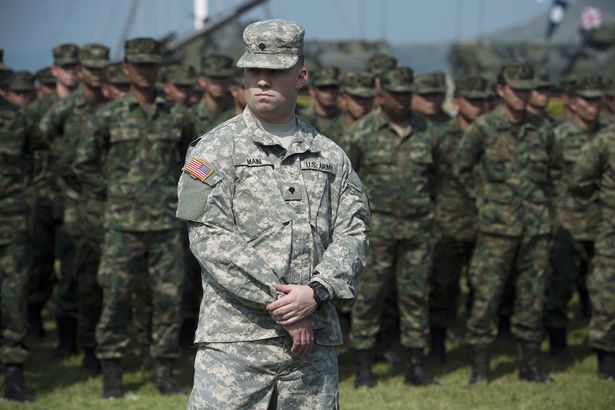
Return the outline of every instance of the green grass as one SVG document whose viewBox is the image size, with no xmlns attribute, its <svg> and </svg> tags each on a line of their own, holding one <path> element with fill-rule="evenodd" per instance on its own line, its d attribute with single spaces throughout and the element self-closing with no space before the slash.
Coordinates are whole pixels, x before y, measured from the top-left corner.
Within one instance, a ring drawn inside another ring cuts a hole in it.
<svg viewBox="0 0 615 410">
<path fill-rule="evenodd" d="M 598 409 L 615 410 L 615 383 L 597 379 L 595 357 L 587 346 L 587 322 L 577 318 L 574 322 L 570 337 L 571 351 L 574 360 L 570 366 L 555 363 L 545 353 L 543 362 L 555 377 L 556 383 L 546 386 L 517 381 L 515 344 L 509 340 L 499 340 L 493 348 L 492 371 L 493 380 L 489 386 L 468 386 L 467 381 L 469 374 L 467 351 L 465 346 L 449 342 L 450 351 L 448 363 L 443 367 L 429 365 L 429 369 L 438 379 L 440 384 L 434 387 L 420 388 L 406 386 L 403 382 L 403 369 L 379 362 L 374 369 L 378 377 L 377 388 L 369 390 L 357 390 L 353 388 L 354 372 L 351 352 L 342 351 L 340 356 L 341 392 L 341 405 L 343 409 L 497 409 Z M 101 377 L 85 380 L 79 369 L 80 357 L 73 358 L 61 364 L 52 359 L 55 331 L 48 322 L 48 337 L 40 343 L 30 344 L 32 355 L 27 367 L 27 381 L 37 395 L 36 401 L 25 406 L 4 401 L 0 403 L 0 409 L 60 409 L 64 410 L 113 409 L 138 409 L 155 410 L 184 408 L 191 388 L 192 358 L 187 355 L 180 360 L 177 367 L 178 377 L 183 387 L 182 394 L 169 397 L 160 396 L 151 381 L 151 376 L 138 372 L 136 351 L 126 359 L 126 371 L 124 379 L 126 395 L 121 400 L 105 401 L 100 398 Z"/>
</svg>

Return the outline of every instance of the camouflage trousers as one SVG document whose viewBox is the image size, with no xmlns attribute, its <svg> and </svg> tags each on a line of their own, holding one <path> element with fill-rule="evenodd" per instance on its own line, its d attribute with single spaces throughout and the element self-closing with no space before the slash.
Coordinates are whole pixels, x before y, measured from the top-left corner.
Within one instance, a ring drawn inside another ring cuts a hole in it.
<svg viewBox="0 0 615 410">
<path fill-rule="evenodd" d="M 369 349 L 374 348 L 381 323 L 381 319 L 387 295 L 391 287 L 396 285 L 401 337 L 401 345 L 411 348 L 421 348 L 426 346 L 428 334 L 428 303 L 429 287 L 428 278 L 431 267 L 431 257 L 429 239 L 431 234 L 427 231 L 418 233 L 414 238 L 397 240 L 378 237 L 371 238 L 371 248 L 366 269 L 360 280 L 356 299 L 353 306 L 351 328 L 351 344 L 354 349 Z"/>
<path fill-rule="evenodd" d="M 543 334 L 543 314 L 546 278 L 548 270 L 548 253 L 549 239 L 547 235 L 533 236 L 511 237 L 479 233 L 475 250 L 471 261 L 469 275 L 471 284 L 475 292 L 475 299 L 467 324 L 467 342 L 472 345 L 483 345 L 492 343 L 496 335 L 498 307 L 508 279 L 512 276 L 516 295 L 514 301 L 511 322 L 511 328 L 513 335 L 522 340 L 534 342 L 541 342 Z"/>
<path fill-rule="evenodd" d="M 135 283 L 146 285 L 152 297 L 151 328 L 152 343 L 150 347 L 150 355 L 155 358 L 173 358 L 179 355 L 178 335 L 180 318 L 180 300 L 179 296 L 181 281 L 184 273 L 183 252 L 179 230 L 169 230 L 146 232 L 123 231 L 110 229 L 106 231 L 98 277 L 103 290 L 103 309 L 96 331 L 97 355 L 100 359 L 121 358 L 129 342 L 128 331 L 132 293 L 135 289 Z"/>
<path fill-rule="evenodd" d="M 0 342 L 0 359 L 2 363 L 11 363 L 20 364 L 25 362 L 29 353 L 24 344 L 27 329 L 26 310 L 27 279 L 32 259 L 32 255 L 27 236 L 27 215 L 0 215 L 0 307 L 1 311 L 0 320 L 1 337 Z"/>
<path fill-rule="evenodd" d="M 598 255 L 594 259 L 594 265 L 588 277 L 588 288 L 592 309 L 592 314 L 589 327 L 590 335 L 590 345 L 594 348 L 615 353 L 615 258 Z"/>
<path fill-rule="evenodd" d="M 59 243 L 57 256 L 60 261 L 60 268 L 58 280 L 55 289 L 54 299 L 56 307 L 56 316 L 69 315 L 74 317 L 78 317 L 78 300 L 79 288 L 77 274 L 79 267 L 79 262 L 77 259 L 77 245 L 81 240 L 82 229 L 79 214 L 79 204 L 75 201 L 66 198 L 62 198 L 61 203 L 58 198 L 56 206 L 61 209 L 62 217 L 62 224 L 57 231 L 57 239 Z"/>
<path fill-rule="evenodd" d="M 474 241 L 464 241 L 440 234 L 436 239 L 433 249 L 433 263 L 430 281 L 429 308 L 429 323 L 432 328 L 448 327 L 454 324 L 456 320 L 460 290 L 460 278 L 462 273 L 469 264 L 474 245 Z"/>
<path fill-rule="evenodd" d="M 193 388 L 188 403 L 187 410 L 222 409 L 302 409 L 311 410 L 322 409 L 330 410 L 339 408 L 339 379 L 336 347 L 316 345 L 306 359 L 299 359 L 290 353 L 291 341 L 290 337 L 283 337 L 257 341 L 200 344 L 195 358 Z"/>
<path fill-rule="evenodd" d="M 551 252 L 551 260 L 552 274 L 548 288 L 545 306 L 545 326 L 550 327 L 565 327 L 568 322 L 568 306 L 579 280 L 586 280 L 589 272 L 594 251 L 593 241 L 576 241 L 568 231 L 560 227 L 553 238 Z"/>
</svg>

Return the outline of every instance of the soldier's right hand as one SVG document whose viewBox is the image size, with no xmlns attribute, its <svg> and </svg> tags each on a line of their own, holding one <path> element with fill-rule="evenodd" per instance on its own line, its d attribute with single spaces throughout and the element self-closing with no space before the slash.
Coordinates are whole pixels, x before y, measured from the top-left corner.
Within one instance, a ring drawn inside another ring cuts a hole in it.
<svg viewBox="0 0 615 410">
<path fill-rule="evenodd" d="M 308 356 L 313 347 L 314 341 L 314 333 L 311 320 L 306 318 L 292 325 L 284 326 L 284 329 L 288 332 L 292 339 L 293 343 L 291 348 L 291 352 L 300 358 L 304 358 Z"/>
</svg>

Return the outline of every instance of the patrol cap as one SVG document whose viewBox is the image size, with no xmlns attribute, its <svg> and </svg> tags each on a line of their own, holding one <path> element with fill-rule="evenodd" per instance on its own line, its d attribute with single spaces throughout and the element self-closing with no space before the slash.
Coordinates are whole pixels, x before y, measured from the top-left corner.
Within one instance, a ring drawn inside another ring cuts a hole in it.
<svg viewBox="0 0 615 410">
<path fill-rule="evenodd" d="M 486 98 L 490 96 L 488 89 L 488 81 L 484 77 L 476 76 L 470 76 L 466 77 L 458 77 L 455 81 L 455 95 L 470 99 L 479 99 Z"/>
<path fill-rule="evenodd" d="M 201 70 L 202 74 L 212 77 L 229 77 L 233 75 L 233 59 L 225 55 L 218 54 L 214 55 L 204 56 L 201 60 Z"/>
<path fill-rule="evenodd" d="M 159 64 L 162 62 L 161 47 L 160 43 L 153 38 L 145 37 L 139 37 L 141 38 L 136 38 L 125 41 L 124 47 L 125 57 L 125 61 L 129 63 L 148 63 Z"/>
<path fill-rule="evenodd" d="M 295 65 L 303 54 L 303 44 L 305 29 L 300 25 L 292 21 L 277 19 L 254 22 L 247 26 L 243 33 L 243 39 L 246 47 L 244 53 L 237 62 L 237 67 L 244 68 L 256 68 L 280 70 L 287 69 Z"/>
<path fill-rule="evenodd" d="M 0 49 L 0 72 L 3 71 L 7 71 L 8 69 L 8 68 L 4 63 L 3 59 L 4 51 L 1 47 Z"/>
<path fill-rule="evenodd" d="M 104 70 L 104 76 L 107 83 L 118 85 L 125 85 L 130 84 L 130 80 L 126 75 L 123 70 L 123 63 L 114 63 L 106 66 Z"/>
<path fill-rule="evenodd" d="M 87 44 L 81 47 L 79 51 L 79 60 L 81 65 L 86 67 L 99 68 L 103 68 L 109 64 L 109 48 L 105 46 L 100 44 L 93 43 L 91 44 Z"/>
<path fill-rule="evenodd" d="M 383 90 L 391 92 L 413 92 L 413 70 L 408 67 L 397 67 L 386 71 L 380 76 L 380 85 Z"/>
<path fill-rule="evenodd" d="M 79 49 L 77 45 L 69 43 L 65 43 L 55 47 L 52 50 L 54 62 L 55 65 L 60 66 L 75 64 L 79 64 Z"/>
<path fill-rule="evenodd" d="M 535 88 L 534 73 L 534 69 L 532 65 L 524 63 L 516 63 L 512 64 L 507 64 L 502 67 L 499 74 L 505 84 L 516 90 L 532 90 Z"/>
<path fill-rule="evenodd" d="M 369 58 L 367 64 L 367 70 L 377 76 L 381 74 L 385 71 L 397 67 L 397 59 L 393 56 L 389 54 L 385 53 L 377 53 Z"/>
<path fill-rule="evenodd" d="M 431 73 L 425 73 L 418 75 L 414 77 L 414 92 L 418 94 L 446 93 L 446 78 L 443 72 L 433 72 Z"/>
<path fill-rule="evenodd" d="M 539 68 L 535 70 L 535 82 L 536 88 L 553 88 L 554 86 L 553 82 L 550 79 L 549 73 L 543 68 Z"/>
<path fill-rule="evenodd" d="M 39 84 L 51 85 L 55 85 L 56 84 L 56 80 L 51 73 L 51 71 L 50 67 L 46 67 L 41 69 L 36 72 L 35 77 Z"/>
<path fill-rule="evenodd" d="M 33 74 L 27 71 L 16 71 L 11 77 L 8 84 L 10 91 L 35 91 L 35 86 L 34 84 L 35 78 Z"/>
<path fill-rule="evenodd" d="M 339 79 L 340 71 L 338 67 L 332 66 L 326 66 L 321 68 L 314 71 L 312 76 L 311 85 L 318 87 L 331 86 L 339 86 Z"/>
<path fill-rule="evenodd" d="M 573 94 L 586 98 L 601 98 L 604 94 L 604 90 L 605 86 L 601 76 L 594 74 L 581 74 L 576 76 L 576 80 L 573 87 Z"/>
<path fill-rule="evenodd" d="M 375 76 L 371 73 L 367 72 L 346 72 L 341 78 L 341 85 L 342 91 L 351 95 L 366 98 L 374 97 L 376 94 Z"/>
<path fill-rule="evenodd" d="M 179 64 L 175 64 L 164 67 L 162 77 L 163 82 L 183 86 L 194 86 L 196 82 L 196 72 L 192 66 L 183 66 Z"/>
</svg>

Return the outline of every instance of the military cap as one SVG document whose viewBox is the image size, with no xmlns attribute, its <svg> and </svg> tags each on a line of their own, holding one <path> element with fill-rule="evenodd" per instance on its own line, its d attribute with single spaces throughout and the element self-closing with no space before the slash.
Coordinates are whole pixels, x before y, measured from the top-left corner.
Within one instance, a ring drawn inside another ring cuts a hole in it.
<svg viewBox="0 0 615 410">
<path fill-rule="evenodd" d="M 172 84 L 176 85 L 191 86 L 195 85 L 196 81 L 196 73 L 193 67 L 191 66 L 186 67 L 179 64 L 175 64 L 164 67 L 163 72 L 162 78 L 163 82 Z"/>
<path fill-rule="evenodd" d="M 380 77 L 380 82 L 382 90 L 393 92 L 413 92 L 413 69 L 406 67 L 398 67 L 385 71 Z"/>
<path fill-rule="evenodd" d="M 397 67 L 397 59 L 393 56 L 389 54 L 383 53 L 379 53 L 370 57 L 367 64 L 367 70 L 377 76 L 381 74 L 385 71 Z"/>
<path fill-rule="evenodd" d="M 507 64 L 502 67 L 499 74 L 505 83 L 513 89 L 520 90 L 532 90 L 536 87 L 534 77 L 534 69 L 532 65 L 524 63 L 515 63 L 513 64 Z"/>
<path fill-rule="evenodd" d="M 574 89 L 574 85 L 576 80 L 576 76 L 574 75 L 568 75 L 560 80 L 560 84 L 559 86 L 560 90 L 564 93 L 569 94 L 573 93 Z"/>
<path fill-rule="evenodd" d="M 298 62 L 299 57 L 303 55 L 303 43 L 305 31 L 302 26 L 294 22 L 286 20 L 274 19 L 272 20 L 258 21 L 247 26 L 243 33 L 243 39 L 246 47 L 244 53 L 237 62 L 237 67 L 244 68 L 256 68 L 282 70 L 292 67 Z"/>
<path fill-rule="evenodd" d="M 446 78 L 443 72 L 433 72 L 431 73 L 426 73 L 418 75 L 414 77 L 414 92 L 418 94 L 446 93 Z"/>
<path fill-rule="evenodd" d="M 27 71 L 16 71 L 11 77 L 8 84 L 10 91 L 35 91 L 35 86 L 34 84 L 35 78 L 33 74 Z"/>
<path fill-rule="evenodd" d="M 98 68 L 103 68 L 109 64 L 109 48 L 103 45 L 94 43 L 92 44 L 87 44 L 81 47 L 79 51 L 79 56 L 80 64 L 87 67 Z"/>
<path fill-rule="evenodd" d="M 343 91 L 354 96 L 367 98 L 376 96 L 375 77 L 372 73 L 366 72 L 348 72 L 341 77 L 341 86 Z"/>
<path fill-rule="evenodd" d="M 104 70 L 104 76 L 106 82 L 112 84 L 121 85 L 130 84 L 130 80 L 126 75 L 123 70 L 123 63 L 114 63 L 106 66 Z"/>
<path fill-rule="evenodd" d="M 79 64 L 79 48 L 74 44 L 62 44 L 52 49 L 52 53 L 53 51 L 54 65 L 61 66 L 73 64 Z"/>
<path fill-rule="evenodd" d="M 56 83 L 56 79 L 52 75 L 50 67 L 46 67 L 41 69 L 36 72 L 35 77 L 39 84 L 51 85 L 55 85 Z"/>
<path fill-rule="evenodd" d="M 573 94 L 586 98 L 596 98 L 604 96 L 604 91 L 605 85 L 602 79 L 602 77 L 596 74 L 581 74 L 576 76 L 576 78 L 573 88 L 572 86 Z"/>
<path fill-rule="evenodd" d="M 125 41 L 124 47 L 126 63 L 150 63 L 159 64 L 162 62 L 161 47 L 160 43 L 152 38 L 146 37 L 139 38 L 136 38 Z"/>
<path fill-rule="evenodd" d="M 314 71 L 313 76 L 311 81 L 311 85 L 318 87 L 329 86 L 339 86 L 339 79 L 340 71 L 338 67 L 332 66 L 326 66 L 321 68 Z"/>
<path fill-rule="evenodd" d="M 239 85 L 243 87 L 245 86 L 244 77 L 244 70 L 236 67 L 233 74 L 232 78 L 231 78 L 233 83 Z"/>
<path fill-rule="evenodd" d="M 490 96 L 489 90 L 488 89 L 489 85 L 487 80 L 483 77 L 477 76 L 469 76 L 467 77 L 460 77 L 455 80 L 455 94 L 462 97 L 471 99 L 475 99 L 486 98 Z"/>
<path fill-rule="evenodd" d="M 204 56 L 201 60 L 201 71 L 204 75 L 212 77 L 229 77 L 233 75 L 233 60 L 231 57 L 224 55 L 219 54 L 215 55 Z"/>
<path fill-rule="evenodd" d="M 0 48 L 0 71 L 7 71 L 8 69 L 8 68 L 4 63 L 3 58 L 4 54 L 4 50 Z"/>
</svg>

